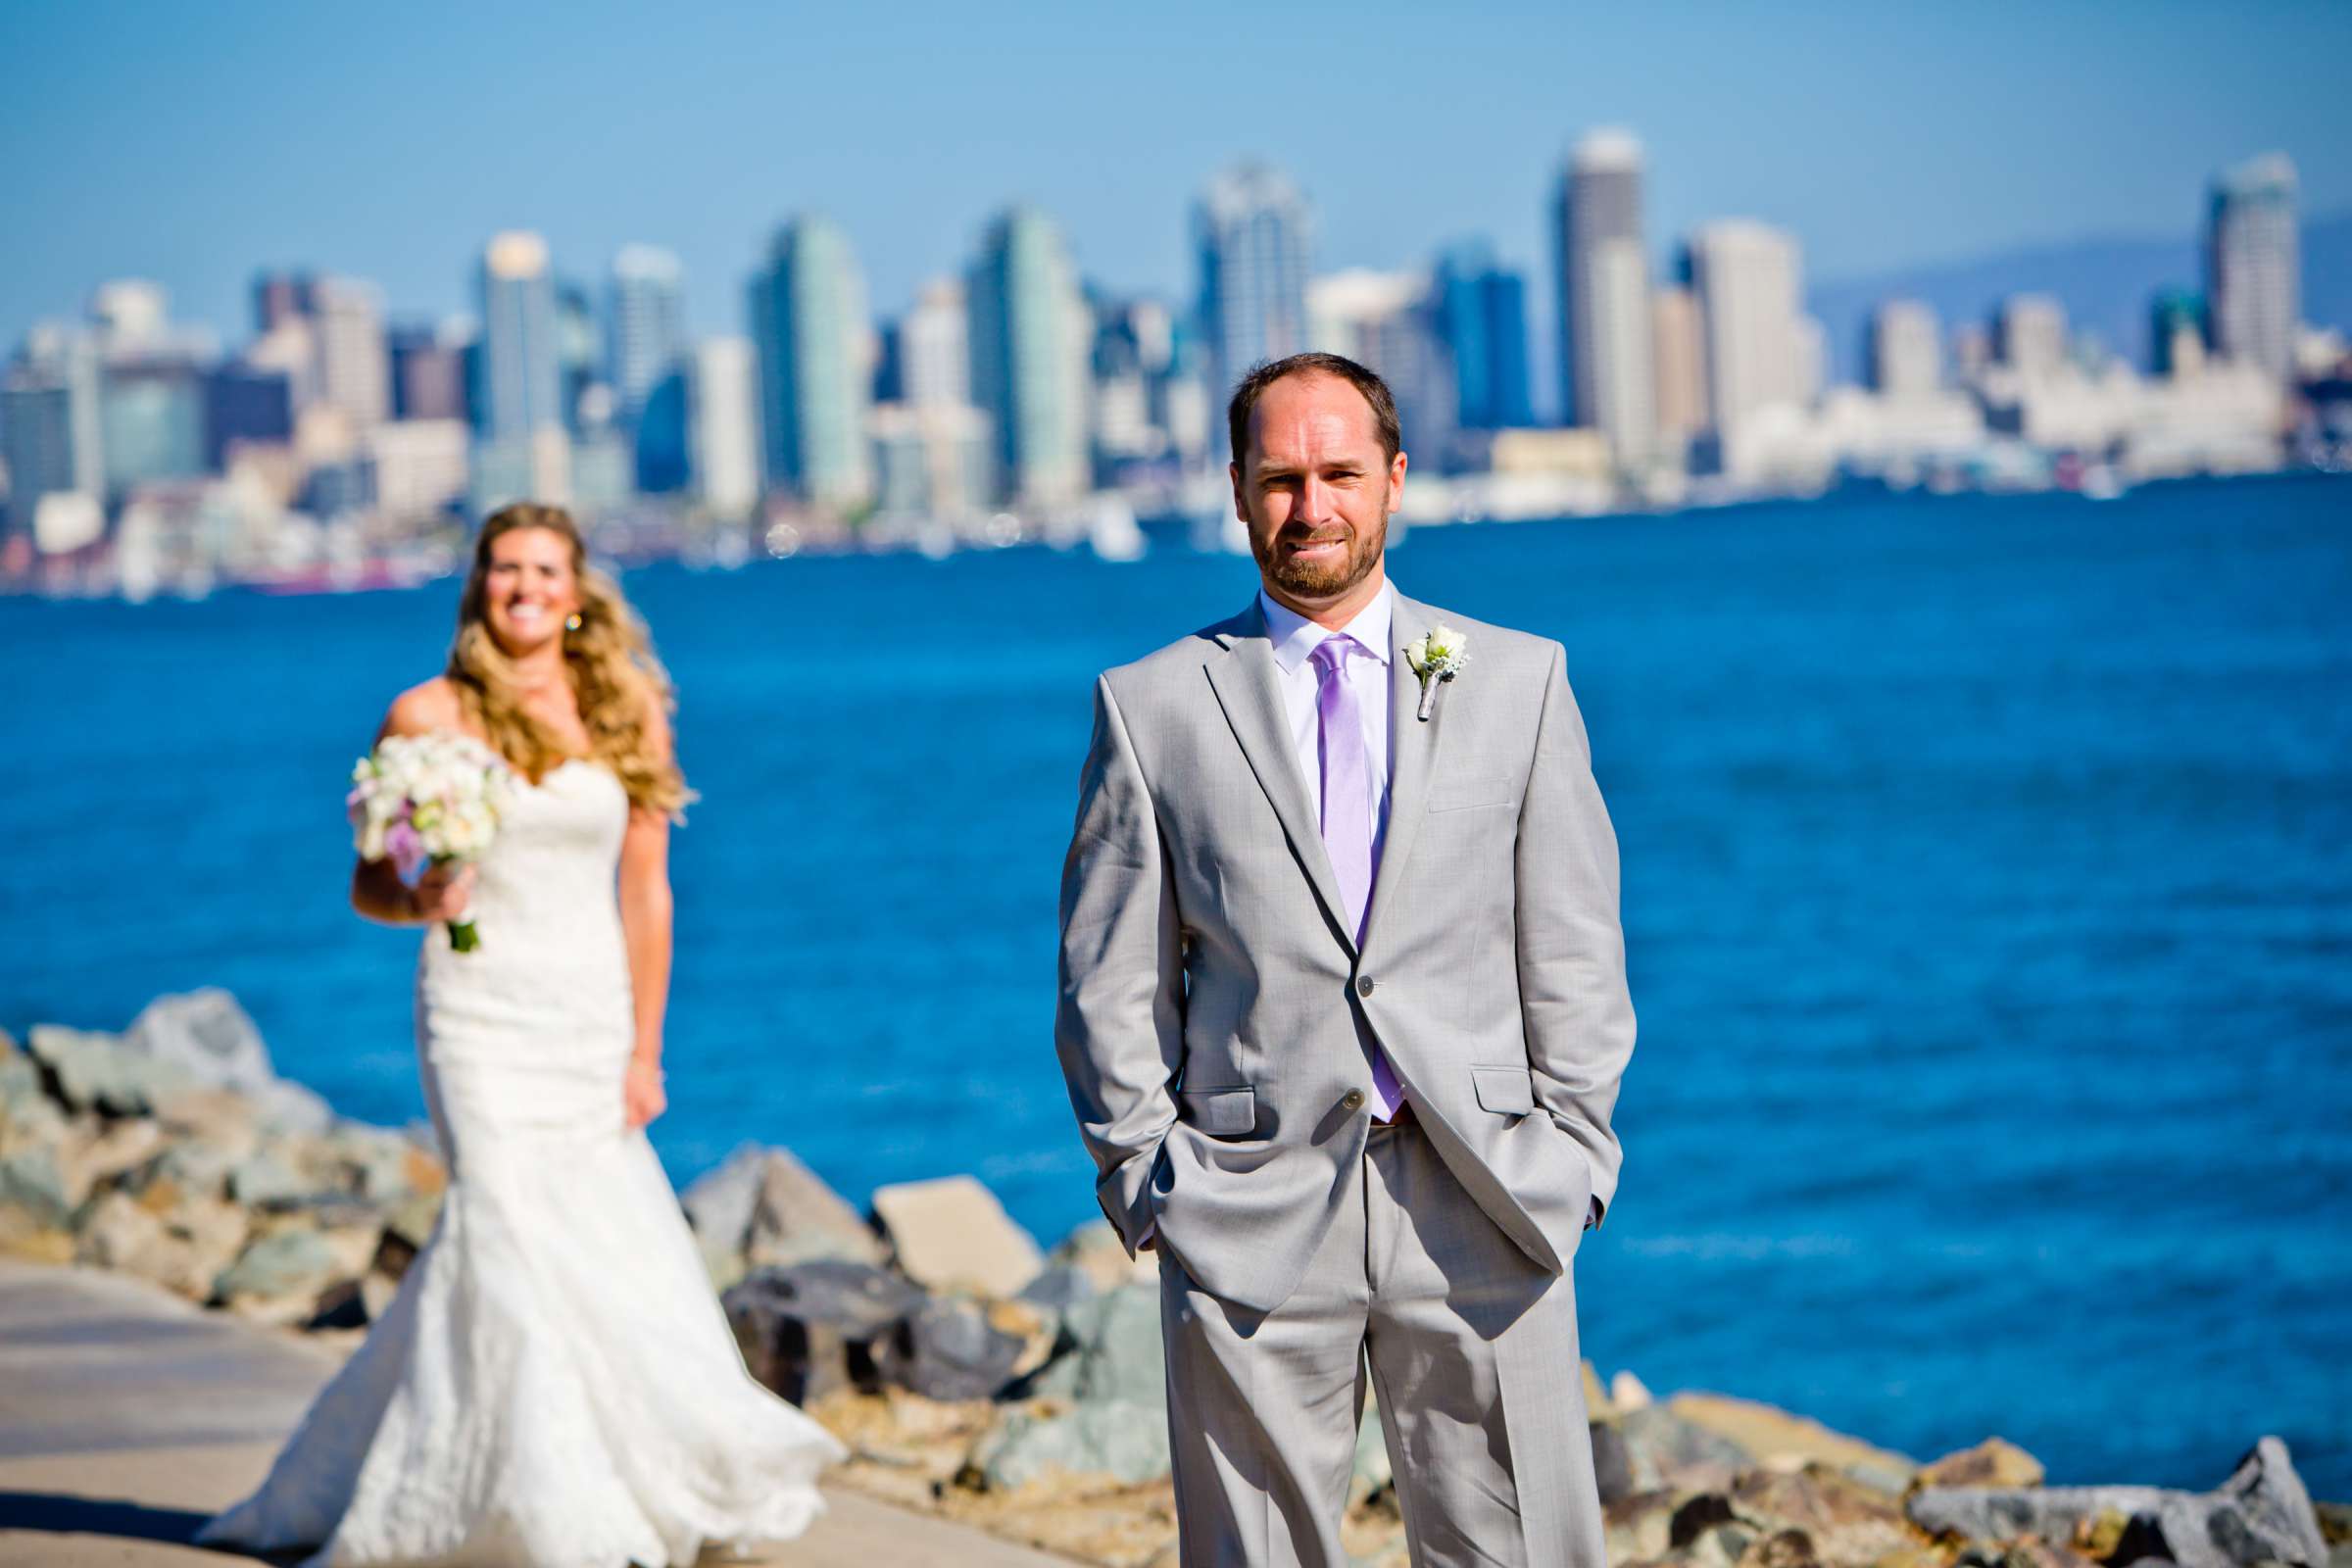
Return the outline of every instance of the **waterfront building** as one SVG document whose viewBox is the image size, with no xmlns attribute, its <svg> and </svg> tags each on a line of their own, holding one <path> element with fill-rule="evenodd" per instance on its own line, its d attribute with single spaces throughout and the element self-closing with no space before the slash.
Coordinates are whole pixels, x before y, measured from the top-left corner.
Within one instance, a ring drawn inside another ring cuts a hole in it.
<svg viewBox="0 0 2352 1568">
<path fill-rule="evenodd" d="M 1657 288 L 1652 297 L 1652 353 L 1656 394 L 1657 429 L 1662 455 L 1672 457 L 1685 453 L 1690 440 L 1709 426 L 1703 318 L 1695 292 L 1684 283 Z"/>
<path fill-rule="evenodd" d="M 780 227 L 751 290 L 754 337 L 759 357 L 768 482 L 808 502 L 835 509 L 863 505 L 872 491 L 864 414 L 871 400 L 864 283 L 846 236 L 832 221 L 803 214 Z"/>
<path fill-rule="evenodd" d="M 373 284 L 344 277 L 326 276 L 314 279 L 308 293 L 310 323 L 317 360 L 318 400 L 340 411 L 355 431 L 368 430 L 391 416 L 391 377 L 380 290 Z"/>
<path fill-rule="evenodd" d="M 1605 129 L 1587 134 L 1572 150 L 1556 188 L 1552 213 L 1563 423 L 1602 431 L 1621 466 L 1640 466 L 1650 457 L 1656 429 L 1656 401 L 1652 356 L 1653 325 L 1642 225 L 1643 154 L 1639 142 L 1625 130 Z"/>
<path fill-rule="evenodd" d="M 1470 240 L 1443 251 L 1434 270 L 1433 285 L 1436 333 L 1451 362 L 1456 389 L 1455 422 L 1466 431 L 1532 426 L 1524 278 L 1497 264 L 1488 243 Z"/>
<path fill-rule="evenodd" d="M 1942 384 L 1940 324 L 1933 308 L 1918 300 L 1889 300 L 1879 305 L 1871 315 L 1868 331 L 1868 371 L 1870 387 L 1886 397 L 1912 397 L 1936 392 Z"/>
<path fill-rule="evenodd" d="M 2220 358 L 2256 368 L 2276 380 L 2292 376 L 2301 307 L 2297 173 L 2290 160 L 2282 153 L 2271 153 L 2228 170 L 2216 179 L 2210 198 L 2205 238 L 2206 294 L 2210 303 L 2211 347 Z"/>
<path fill-rule="evenodd" d="M 694 349 L 688 386 L 688 423 L 690 438 L 692 490 L 703 506 L 719 518 L 735 520 L 749 517 L 757 508 L 760 491 L 760 434 L 757 355 L 750 338 L 734 336 L 704 338 Z"/>
<path fill-rule="evenodd" d="M 2055 374 L 2068 361 L 2068 326 L 2063 305 L 2052 296 L 2041 294 L 2014 294 L 2001 301 L 1994 323 L 1993 348 L 1995 363 L 2018 375 L 2046 377 Z"/>
<path fill-rule="evenodd" d="M 1308 345 L 1307 285 L 1311 252 L 1311 220 L 1304 198 L 1290 178 L 1262 163 L 1244 161 L 1218 173 L 1203 189 L 1195 207 L 1194 224 L 1200 275 L 1199 319 L 1207 343 L 1211 383 L 1223 397 L 1252 366 L 1304 350 Z"/>
<path fill-rule="evenodd" d="M 2177 289 L 2160 290 L 2150 305 L 2150 368 L 2154 375 L 2168 378 L 2194 374 L 2204 367 L 2207 328 L 2203 299 L 2191 291 Z"/>
<path fill-rule="evenodd" d="M 1807 330 L 1800 313 L 1800 266 L 1796 241 L 1784 231 L 1751 220 L 1728 220 L 1703 225 L 1690 242 L 1691 274 L 1703 323 L 1711 423 L 1720 469 L 1737 477 L 1748 465 L 1748 448 L 1806 405 L 1817 368 L 1808 367 Z"/>
<path fill-rule="evenodd" d="M 986 230 L 965 283 L 972 401 L 990 419 L 995 444 L 997 480 L 1004 498 L 1045 508 L 1070 503 L 1084 493 L 1088 477 L 1085 396 L 1091 318 L 1059 229 L 1036 210 L 1017 206 L 999 216 Z"/>
</svg>

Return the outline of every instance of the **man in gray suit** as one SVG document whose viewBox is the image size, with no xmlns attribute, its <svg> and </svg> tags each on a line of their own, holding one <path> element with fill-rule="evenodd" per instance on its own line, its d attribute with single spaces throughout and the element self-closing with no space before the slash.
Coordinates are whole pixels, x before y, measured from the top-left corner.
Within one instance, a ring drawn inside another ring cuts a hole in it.
<svg viewBox="0 0 2352 1568">
<path fill-rule="evenodd" d="M 1334 355 L 1298 355 L 1251 372 L 1229 408 L 1235 500 L 1260 568 L 1263 590 L 1243 613 L 1102 676 L 1062 890 L 1058 1051 L 1106 1213 L 1130 1250 L 1158 1249 L 1182 1556 L 1185 1564 L 1346 1564 L 1339 1537 L 1369 1361 L 1415 1564 L 1604 1565 L 1603 1541 L 1579 1368 L 1571 1259 L 1614 1192 L 1621 1154 L 1609 1119 L 1635 1037 L 1619 923 L 1617 852 L 1557 644 L 1438 612 L 1394 592 L 1381 559 L 1407 466 L 1390 392 L 1373 372 Z"/>
</svg>

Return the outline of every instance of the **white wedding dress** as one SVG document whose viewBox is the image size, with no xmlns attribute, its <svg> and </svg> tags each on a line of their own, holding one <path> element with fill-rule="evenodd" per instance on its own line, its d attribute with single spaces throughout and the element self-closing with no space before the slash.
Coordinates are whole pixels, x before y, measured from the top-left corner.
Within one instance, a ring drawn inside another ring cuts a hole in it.
<svg viewBox="0 0 2352 1568">
<path fill-rule="evenodd" d="M 439 1225 L 361 1348 L 317 1398 L 257 1494 L 208 1524 L 198 1539 L 267 1550 L 315 1549 L 313 1565 L 514 1565 L 517 1568 L 666 1568 L 693 1563 L 702 1545 L 793 1538 L 822 1510 L 814 1479 L 844 1451 L 816 1423 L 750 1379 L 671 1189 L 644 1134 L 624 1125 L 622 1080 L 633 1038 L 630 985 L 613 883 L 629 802 L 604 765 L 574 760 L 514 790 L 514 804 L 480 865 L 471 906 L 481 946 L 459 955 L 441 925 L 428 932 L 419 963 L 416 1012 L 426 1101 L 453 1170 Z"/>
</svg>

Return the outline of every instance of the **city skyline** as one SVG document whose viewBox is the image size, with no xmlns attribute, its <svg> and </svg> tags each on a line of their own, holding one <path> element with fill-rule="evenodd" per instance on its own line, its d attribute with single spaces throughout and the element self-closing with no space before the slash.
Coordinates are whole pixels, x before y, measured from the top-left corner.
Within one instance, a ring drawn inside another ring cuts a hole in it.
<svg viewBox="0 0 2352 1568">
<path fill-rule="evenodd" d="M 982 25 L 944 12 L 913 23 L 962 73 L 899 59 L 876 24 L 831 19 L 820 41 L 767 18 L 651 24 L 571 12 L 563 27 L 507 17 L 468 19 L 460 49 L 426 23 L 349 22 L 340 51 L 258 6 L 205 22 L 155 12 L 143 31 L 170 59 L 102 53 L 90 21 L 21 13 L 0 25 L 27 87 L 11 135 L 45 242 L 0 261 L 0 339 L 81 310 L 92 278 L 144 275 L 170 290 L 174 316 L 236 337 L 255 270 L 296 267 L 370 280 L 404 321 L 471 310 L 464 258 L 507 227 L 542 232 L 565 276 L 595 279 L 622 245 L 652 242 L 679 256 L 691 331 L 740 331 L 738 302 L 773 226 L 792 211 L 827 213 L 862 258 L 876 315 L 896 315 L 928 279 L 956 273 L 989 216 L 1022 200 L 1059 220 L 1083 277 L 1182 302 L 1194 287 L 1187 207 L 1205 179 L 1240 158 L 1259 156 L 1293 177 L 1314 210 L 1318 268 L 1421 266 L 1440 244 L 1487 235 L 1507 267 L 1542 276 L 1547 194 L 1569 143 L 1600 123 L 1625 123 L 1648 153 L 1645 227 L 1653 274 L 1678 237 L 1716 217 L 1751 217 L 1799 235 L 1814 279 L 2096 233 L 2179 233 L 2194 220 L 2180 197 L 2225 163 L 2276 146 L 2298 164 L 2306 215 L 2352 209 L 2352 110 L 2327 81 L 2328 39 L 2352 46 L 2352 15 L 2282 7 L 2180 50 L 2160 7 L 2138 13 L 2127 34 L 2084 8 L 2005 27 L 1859 12 L 1793 36 L 1761 17 L 1647 22 L 1501 14 L 1412 53 L 1408 111 L 1325 117 L 1250 111 L 1248 74 L 1206 69 L 1252 47 L 1242 23 Z M 1330 70 L 1363 64 L 1362 87 L 1394 74 L 1377 9 L 1328 42 Z M 679 113 L 648 119 L 581 107 L 645 100 L 646 88 L 681 92 Z M 1151 104 L 1150 79 L 1187 81 L 1184 113 Z M 1544 290 L 1529 291 L 1538 352 L 1554 336 Z M 1332 29 L 1263 19 L 1283 48 Z M 761 139 L 729 138 L 729 126 L 763 116 Z M 1034 46 L 1053 38 L 1056 72 L 1041 71 Z M 434 149 L 464 147 L 462 177 Z"/>
</svg>

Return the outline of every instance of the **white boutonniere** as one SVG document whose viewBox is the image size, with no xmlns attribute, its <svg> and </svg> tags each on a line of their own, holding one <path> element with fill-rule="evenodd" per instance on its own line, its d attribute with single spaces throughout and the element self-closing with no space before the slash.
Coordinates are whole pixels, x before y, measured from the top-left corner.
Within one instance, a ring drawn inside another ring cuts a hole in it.
<svg viewBox="0 0 2352 1568">
<path fill-rule="evenodd" d="M 1440 686 L 1456 678 L 1468 663 L 1466 635 L 1441 623 L 1425 635 L 1408 644 L 1404 651 L 1409 666 L 1422 683 L 1417 717 L 1424 722 L 1431 719 Z"/>
</svg>

